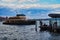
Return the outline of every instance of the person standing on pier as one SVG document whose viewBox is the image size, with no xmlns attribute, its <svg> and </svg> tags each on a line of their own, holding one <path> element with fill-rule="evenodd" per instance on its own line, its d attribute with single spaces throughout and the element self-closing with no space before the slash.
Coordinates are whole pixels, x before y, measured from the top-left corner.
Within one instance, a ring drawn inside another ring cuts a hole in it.
<svg viewBox="0 0 60 40">
<path fill-rule="evenodd" d="M 55 21 L 52 28 L 53 32 L 56 32 L 57 25 L 57 21 L 56 23 Z"/>
<path fill-rule="evenodd" d="M 40 23 L 39 29 L 41 26 L 42 28 L 42 24 L 43 24 L 41 20 Z"/>
<path fill-rule="evenodd" d="M 57 28 L 57 22 L 54 22 L 53 27 L 54 29 Z"/>
</svg>

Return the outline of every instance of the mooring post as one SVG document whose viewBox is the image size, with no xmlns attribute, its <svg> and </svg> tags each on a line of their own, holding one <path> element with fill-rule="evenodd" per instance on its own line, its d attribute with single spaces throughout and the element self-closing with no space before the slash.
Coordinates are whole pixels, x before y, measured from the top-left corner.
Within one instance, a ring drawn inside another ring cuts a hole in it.
<svg viewBox="0 0 60 40">
<path fill-rule="evenodd" d="M 35 27 L 35 31 L 37 31 L 37 22 L 36 20 Z"/>
</svg>

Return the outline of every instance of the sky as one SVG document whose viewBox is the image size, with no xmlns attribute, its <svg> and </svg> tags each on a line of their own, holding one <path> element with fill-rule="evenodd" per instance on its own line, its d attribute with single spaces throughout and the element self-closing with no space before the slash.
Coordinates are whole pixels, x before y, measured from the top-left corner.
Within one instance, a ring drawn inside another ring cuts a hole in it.
<svg viewBox="0 0 60 40">
<path fill-rule="evenodd" d="M 35 19 L 38 18 L 36 19 L 43 18 L 49 18 L 48 14 L 52 12 L 60 12 L 60 0 L 0 0 L 0 16 L 15 16 L 17 14 L 24 14 L 28 17 L 26 18 L 31 18 Z"/>
</svg>

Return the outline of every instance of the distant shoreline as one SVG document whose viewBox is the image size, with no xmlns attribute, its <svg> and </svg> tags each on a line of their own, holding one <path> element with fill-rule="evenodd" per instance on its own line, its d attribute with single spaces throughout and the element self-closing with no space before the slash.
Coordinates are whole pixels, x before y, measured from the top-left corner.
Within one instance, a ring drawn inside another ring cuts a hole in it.
<svg viewBox="0 0 60 40">
<path fill-rule="evenodd" d="M 2 21 L 6 20 L 6 17 L 1 17 L 0 15 L 0 21 Z"/>
</svg>

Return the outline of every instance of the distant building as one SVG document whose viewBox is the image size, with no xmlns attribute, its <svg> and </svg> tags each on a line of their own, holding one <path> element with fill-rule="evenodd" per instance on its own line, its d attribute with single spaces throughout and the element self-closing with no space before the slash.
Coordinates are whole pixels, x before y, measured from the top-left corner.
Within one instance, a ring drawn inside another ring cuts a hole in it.
<svg viewBox="0 0 60 40">
<path fill-rule="evenodd" d="M 3 21 L 7 19 L 5 17 L 1 17 L 0 15 L 0 21 Z"/>
</svg>

